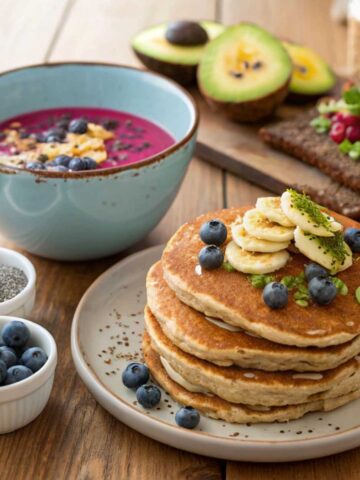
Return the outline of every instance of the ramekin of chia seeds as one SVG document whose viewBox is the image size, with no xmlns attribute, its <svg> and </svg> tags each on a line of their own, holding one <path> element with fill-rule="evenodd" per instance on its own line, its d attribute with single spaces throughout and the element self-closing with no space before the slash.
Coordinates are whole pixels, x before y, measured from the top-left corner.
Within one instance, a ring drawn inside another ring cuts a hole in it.
<svg viewBox="0 0 360 480">
<path fill-rule="evenodd" d="M 23 255 L 13 250 L 4 248 L 0 248 L 0 315 L 10 315 L 22 317 L 26 317 L 30 313 L 34 306 L 36 291 L 36 272 L 32 263 Z"/>
</svg>

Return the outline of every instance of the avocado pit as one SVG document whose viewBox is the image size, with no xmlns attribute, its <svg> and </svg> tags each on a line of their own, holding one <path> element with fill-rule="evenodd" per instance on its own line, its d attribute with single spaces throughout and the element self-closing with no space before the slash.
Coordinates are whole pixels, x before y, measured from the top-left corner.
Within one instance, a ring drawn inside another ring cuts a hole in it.
<svg viewBox="0 0 360 480">
<path fill-rule="evenodd" d="M 187 46 L 192 46 L 203 45 L 207 43 L 209 39 L 208 35 L 206 31 L 199 23 L 191 21 L 185 21 L 184 20 L 170 23 L 167 28 L 165 35 L 166 40 L 170 43 L 174 45 Z"/>
</svg>

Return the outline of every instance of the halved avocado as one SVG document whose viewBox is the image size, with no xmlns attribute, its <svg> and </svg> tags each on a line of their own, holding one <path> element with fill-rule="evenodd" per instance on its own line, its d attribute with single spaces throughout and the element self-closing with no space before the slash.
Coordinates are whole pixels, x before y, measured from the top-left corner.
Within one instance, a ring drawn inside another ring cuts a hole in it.
<svg viewBox="0 0 360 480">
<path fill-rule="evenodd" d="M 163 24 L 151 27 L 137 34 L 133 39 L 131 43 L 133 50 L 142 63 L 149 69 L 165 75 L 184 85 L 190 85 L 196 81 L 196 69 L 204 50 L 205 45 L 176 45 L 169 42 L 166 38 L 166 32 L 168 28 L 168 24 Z M 205 29 L 210 41 L 224 31 L 225 27 L 218 23 L 210 21 L 202 21 L 198 23 Z"/>
<path fill-rule="evenodd" d="M 292 62 L 287 52 L 279 40 L 263 29 L 255 25 L 247 23 L 240 23 L 229 28 L 206 46 L 205 50 L 198 68 L 198 82 L 200 90 L 209 103 L 232 119 L 245 122 L 254 122 L 270 115 L 283 100 L 287 94 L 292 71 Z"/>
<path fill-rule="evenodd" d="M 328 93 L 336 84 L 336 78 L 329 65 L 316 52 L 309 48 L 304 46 L 288 42 L 282 42 L 288 52 L 292 60 L 294 67 L 289 89 L 292 100 L 310 100 L 315 97 Z"/>
</svg>

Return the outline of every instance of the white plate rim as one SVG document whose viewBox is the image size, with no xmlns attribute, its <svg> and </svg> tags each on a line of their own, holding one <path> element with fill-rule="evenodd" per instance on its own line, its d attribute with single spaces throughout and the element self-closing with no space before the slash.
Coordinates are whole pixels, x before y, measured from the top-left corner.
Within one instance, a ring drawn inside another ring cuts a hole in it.
<svg viewBox="0 0 360 480">
<path fill-rule="evenodd" d="M 71 328 L 71 350 L 74 363 L 79 376 L 96 399 L 104 408 L 127 425 L 145 435 L 166 444 L 195 453 L 231 460 L 244 460 L 260 462 L 281 462 L 310 459 L 342 452 L 360 446 L 360 426 L 354 427 L 345 431 L 322 435 L 308 439 L 290 440 L 249 440 L 242 438 L 227 438 L 204 432 L 188 430 L 152 417 L 142 412 L 107 388 L 87 363 L 82 352 L 78 333 L 81 310 L 88 299 L 97 289 L 113 272 L 142 257 L 146 257 L 159 252 L 159 259 L 164 246 L 157 245 L 132 254 L 119 261 L 99 276 L 88 288 L 83 295 L 75 311 Z"/>
</svg>

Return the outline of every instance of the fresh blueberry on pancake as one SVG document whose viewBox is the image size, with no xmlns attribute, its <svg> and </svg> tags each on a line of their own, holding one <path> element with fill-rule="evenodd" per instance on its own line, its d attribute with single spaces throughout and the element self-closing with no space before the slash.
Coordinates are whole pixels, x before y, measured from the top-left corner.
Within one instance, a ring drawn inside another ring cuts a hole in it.
<svg viewBox="0 0 360 480">
<path fill-rule="evenodd" d="M 128 388 L 133 389 L 139 388 L 142 385 L 146 384 L 149 379 L 149 371 L 146 365 L 141 363 L 130 363 L 123 372 L 122 377 L 123 384 Z"/>
<path fill-rule="evenodd" d="M 211 245 L 215 245 L 219 246 L 223 244 L 227 237 L 227 229 L 223 222 L 216 220 L 212 220 L 205 223 L 201 226 L 200 233 L 200 237 L 202 241 L 206 244 Z"/>
<path fill-rule="evenodd" d="M 314 277 L 321 276 L 328 276 L 329 272 L 323 267 L 315 263 L 310 263 L 305 266 L 305 276 L 307 281 L 310 282 Z"/>
<path fill-rule="evenodd" d="M 309 282 L 308 287 L 310 295 L 314 302 L 320 305 L 328 305 L 333 301 L 337 294 L 337 289 L 335 285 L 331 279 L 327 276 L 316 276 Z"/>
<path fill-rule="evenodd" d="M 69 132 L 77 134 L 82 134 L 86 133 L 88 128 L 88 124 L 86 120 L 81 118 L 77 119 L 75 119 L 70 122 L 69 127 Z"/>
<path fill-rule="evenodd" d="M 209 245 L 202 248 L 198 256 L 200 266 L 206 270 L 211 270 L 219 268 L 223 263 L 224 259 L 224 255 L 222 251 L 218 246 L 214 245 Z"/>
<path fill-rule="evenodd" d="M 175 416 L 175 420 L 178 426 L 189 429 L 193 429 L 194 428 L 199 424 L 200 420 L 200 415 L 198 411 L 194 408 L 190 406 L 185 406 L 187 407 L 183 407 L 179 410 L 178 411 Z"/>
<path fill-rule="evenodd" d="M 288 288 L 280 282 L 271 282 L 266 285 L 263 291 L 263 299 L 266 305 L 273 309 L 279 309 L 283 308 L 287 305 L 288 301 Z"/>
<path fill-rule="evenodd" d="M 345 241 L 349 246 L 353 253 L 360 253 L 360 229 L 356 228 L 347 228 L 344 234 L 344 239 Z"/>
<path fill-rule="evenodd" d="M 160 389 L 156 386 L 152 385 L 142 385 L 137 389 L 136 394 L 137 399 L 140 405 L 147 409 L 153 408 L 160 402 L 161 398 L 161 393 Z"/>
</svg>

